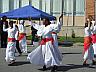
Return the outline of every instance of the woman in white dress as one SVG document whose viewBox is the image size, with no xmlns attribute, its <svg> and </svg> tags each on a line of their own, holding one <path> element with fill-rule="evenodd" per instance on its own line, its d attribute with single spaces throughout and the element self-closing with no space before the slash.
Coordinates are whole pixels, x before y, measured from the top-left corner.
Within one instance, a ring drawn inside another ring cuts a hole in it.
<svg viewBox="0 0 96 72">
<path fill-rule="evenodd" d="M 91 33 L 92 35 L 91 31 L 90 26 L 91 28 L 90 22 L 86 22 L 88 23 L 85 23 L 85 30 L 84 43 L 84 58 L 83 56 L 84 60 L 83 65 L 86 66 L 87 64 L 87 60 L 90 59 L 91 60 L 93 65 L 96 64 L 96 62 L 94 60 L 94 53 L 92 45 L 92 42 Z"/>
<path fill-rule="evenodd" d="M 59 56 L 58 56 L 60 61 L 62 61 L 62 56 L 58 48 L 58 42 L 57 37 L 57 33 L 59 33 L 61 29 L 62 25 L 62 21 L 63 13 L 59 18 L 58 20 L 60 21 L 57 21 L 57 24 L 59 24 L 58 29 L 53 31 L 52 34 L 52 38 L 53 36 L 54 42 L 55 52 L 57 52 L 57 55 L 61 55 Z M 55 27 L 53 26 L 56 25 L 55 22 L 51 21 L 50 27 L 51 26 Z"/>
<path fill-rule="evenodd" d="M 91 21 L 93 26 L 92 33 L 92 40 L 94 52 L 94 56 L 96 56 L 96 25 L 94 20 Z"/>
<path fill-rule="evenodd" d="M 58 65 L 60 64 L 60 60 L 58 56 L 61 56 L 59 55 L 58 55 L 55 49 L 54 44 L 54 40 L 51 33 L 55 30 L 57 30 L 59 26 L 59 24 L 57 24 L 53 26 L 50 25 L 50 23 L 49 19 L 44 19 L 43 22 L 44 25 L 42 27 L 38 28 L 37 34 L 38 36 L 42 36 L 42 39 L 39 46 L 34 50 L 30 53 L 29 53 L 27 58 L 29 59 L 32 64 L 38 65 L 42 65 L 43 66 L 43 70 L 46 70 L 46 66 L 53 66 L 52 70 L 50 71 L 55 71 L 56 70 Z"/>
<path fill-rule="evenodd" d="M 27 45 L 26 38 L 26 34 L 24 25 L 24 21 L 22 20 L 21 19 L 19 26 L 18 24 L 19 33 L 19 37 L 18 38 L 20 47 L 22 52 L 27 53 Z"/>
<path fill-rule="evenodd" d="M 3 27 L 3 31 L 9 32 L 8 33 L 8 41 L 6 51 L 6 55 L 5 59 L 8 63 L 9 61 L 9 65 L 13 64 L 15 61 L 15 51 L 16 45 L 15 41 L 16 43 L 15 36 L 17 30 L 13 25 L 13 21 L 10 21 L 9 24 L 10 27 L 6 29 L 5 30 L 5 26 Z"/>
</svg>

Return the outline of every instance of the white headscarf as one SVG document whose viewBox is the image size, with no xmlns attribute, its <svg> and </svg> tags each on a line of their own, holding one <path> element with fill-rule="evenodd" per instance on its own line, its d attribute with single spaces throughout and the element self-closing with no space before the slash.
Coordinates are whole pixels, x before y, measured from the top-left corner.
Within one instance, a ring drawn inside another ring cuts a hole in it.
<svg viewBox="0 0 96 72">
<path fill-rule="evenodd" d="M 20 20 L 20 24 L 24 24 L 24 20 Z"/>
</svg>

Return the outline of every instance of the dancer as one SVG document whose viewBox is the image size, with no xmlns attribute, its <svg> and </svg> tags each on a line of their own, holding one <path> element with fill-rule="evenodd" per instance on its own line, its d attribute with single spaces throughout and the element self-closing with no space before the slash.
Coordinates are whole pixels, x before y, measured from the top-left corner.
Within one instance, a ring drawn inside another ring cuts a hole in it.
<svg viewBox="0 0 96 72">
<path fill-rule="evenodd" d="M 56 54 L 58 53 L 55 52 L 54 41 L 54 40 L 51 33 L 53 32 L 51 31 L 57 30 L 60 24 L 61 23 L 59 23 L 55 25 L 54 26 L 54 27 L 50 25 L 50 23 L 49 19 L 45 19 L 44 18 L 43 23 L 45 26 L 46 27 L 42 27 L 42 30 L 40 26 L 40 28 L 37 32 L 38 37 L 39 36 L 42 36 L 42 39 L 39 46 L 34 50 L 30 53 L 29 53 L 27 58 L 29 59 L 31 63 L 38 65 L 42 65 L 43 66 L 43 70 L 46 70 L 46 66 L 52 66 L 52 71 L 51 69 L 52 72 L 56 70 L 58 65 L 60 64 L 60 61 L 58 56 L 61 56 Z"/>
<path fill-rule="evenodd" d="M 20 20 L 20 24 L 18 26 L 19 31 L 19 35 L 18 40 L 19 38 L 19 44 L 22 52 L 27 53 L 27 45 L 26 38 L 26 34 L 24 25 L 24 21 L 22 20 Z"/>
<path fill-rule="evenodd" d="M 94 20 L 91 21 L 93 26 L 92 35 L 92 40 L 94 52 L 94 56 L 96 56 L 96 25 Z"/>
<path fill-rule="evenodd" d="M 52 31 L 52 36 L 54 40 L 54 41 L 55 53 L 56 51 L 57 55 L 61 55 L 60 56 L 58 56 L 60 61 L 62 61 L 62 55 L 60 53 L 59 48 L 58 50 L 58 46 L 57 33 L 59 33 L 60 32 L 62 24 L 62 21 L 63 13 L 59 18 L 58 20 L 60 20 L 56 22 L 59 23 L 60 23 L 57 30 Z M 54 28 L 55 22 L 52 22 L 52 20 L 50 26 L 53 26 Z"/>
<path fill-rule="evenodd" d="M 92 65 L 95 65 L 96 63 L 94 60 L 94 53 L 92 45 L 91 32 L 90 28 L 91 26 L 90 22 L 87 21 L 87 23 L 85 23 L 85 30 L 84 43 L 84 58 L 83 56 L 84 60 L 83 65 L 86 66 L 87 65 L 87 61 L 88 59 L 92 60 Z"/>
<path fill-rule="evenodd" d="M 17 30 L 13 25 L 13 21 L 10 21 L 9 24 L 10 27 L 6 29 L 4 25 L 3 30 L 3 31 L 8 32 L 8 41 L 6 51 L 6 55 L 5 60 L 10 63 L 8 64 L 10 65 L 14 64 L 15 60 L 15 54 L 16 42 L 15 43 L 16 39 L 15 41 L 15 35 Z"/>
</svg>

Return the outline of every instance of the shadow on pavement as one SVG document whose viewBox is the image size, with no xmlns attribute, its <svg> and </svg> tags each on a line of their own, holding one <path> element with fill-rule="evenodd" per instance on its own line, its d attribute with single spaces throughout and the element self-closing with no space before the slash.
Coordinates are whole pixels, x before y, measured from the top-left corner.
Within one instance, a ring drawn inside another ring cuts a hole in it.
<svg viewBox="0 0 96 72">
<path fill-rule="evenodd" d="M 58 42 L 59 47 L 60 46 L 69 47 L 73 46 L 73 42 L 69 41 L 65 41 L 61 42 Z"/>
<path fill-rule="evenodd" d="M 88 68 L 92 68 L 93 69 L 94 68 L 95 70 L 96 67 L 90 66 L 88 63 L 88 66 L 78 65 L 70 64 L 69 64 L 62 66 L 58 66 L 57 71 L 63 71 L 63 72 L 73 69 L 83 68 L 87 67 Z M 46 70 L 51 70 L 52 68 L 53 67 L 49 67 L 45 70 L 48 71 Z M 43 71 L 43 68 L 39 69 L 37 69 Z"/>
<path fill-rule="evenodd" d="M 47 68 L 46 71 L 49 70 L 51 70 L 52 67 L 51 66 Z M 37 70 L 44 71 L 43 68 L 43 67 Z"/>
<path fill-rule="evenodd" d="M 9 66 L 18 66 L 27 64 L 31 64 L 30 63 L 29 61 L 17 61 L 13 64 Z"/>
<path fill-rule="evenodd" d="M 66 54 L 83 54 L 81 53 L 62 53 L 63 55 Z"/>
<path fill-rule="evenodd" d="M 59 66 L 57 70 L 58 71 L 67 71 L 73 69 L 84 68 L 86 67 L 82 65 L 80 65 L 68 64 L 65 66 Z M 89 66 L 90 65 L 86 66 L 88 68 L 94 68 L 95 70 L 95 67 Z"/>
<path fill-rule="evenodd" d="M 27 53 L 31 53 L 33 51 L 27 51 Z"/>
<path fill-rule="evenodd" d="M 14 56 L 16 57 L 24 57 L 29 56 L 27 54 L 25 55 L 20 55 L 22 56 L 16 55 Z"/>
</svg>

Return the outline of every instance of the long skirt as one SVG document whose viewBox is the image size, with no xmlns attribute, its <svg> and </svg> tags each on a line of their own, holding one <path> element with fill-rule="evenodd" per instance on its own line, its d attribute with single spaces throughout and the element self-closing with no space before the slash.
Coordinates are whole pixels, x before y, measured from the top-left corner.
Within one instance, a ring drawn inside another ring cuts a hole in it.
<svg viewBox="0 0 96 72">
<path fill-rule="evenodd" d="M 84 61 L 88 59 L 93 60 L 94 56 L 94 52 L 91 41 L 91 37 L 85 37 L 84 40 L 84 55 L 83 59 L 84 57 Z"/>
<path fill-rule="evenodd" d="M 96 54 L 96 34 L 93 34 L 92 36 L 92 40 L 94 52 L 95 56 Z"/>
<path fill-rule="evenodd" d="M 25 36 L 21 39 L 19 39 L 19 45 L 20 47 L 22 52 L 27 53 L 27 47 L 26 36 Z"/>
<path fill-rule="evenodd" d="M 9 62 L 13 60 L 15 60 L 15 53 L 16 43 L 14 42 L 8 42 L 6 50 L 6 55 L 5 59 L 8 63 Z"/>
<path fill-rule="evenodd" d="M 48 41 L 48 43 L 47 41 L 45 45 L 40 45 L 34 50 L 30 53 L 29 53 L 27 58 L 29 59 L 32 64 L 39 65 L 43 65 L 41 66 L 46 65 L 51 66 L 55 65 L 59 65 L 60 64 L 60 60 L 57 58 L 59 58 L 55 49 L 53 46 L 52 42 L 50 41 Z"/>
<path fill-rule="evenodd" d="M 52 36 L 54 40 L 54 45 L 55 51 L 57 54 L 58 59 L 61 61 L 62 61 L 62 55 L 59 50 L 58 45 L 57 34 L 52 34 Z"/>
<path fill-rule="evenodd" d="M 96 43 L 93 43 L 94 54 L 96 55 Z"/>
</svg>

